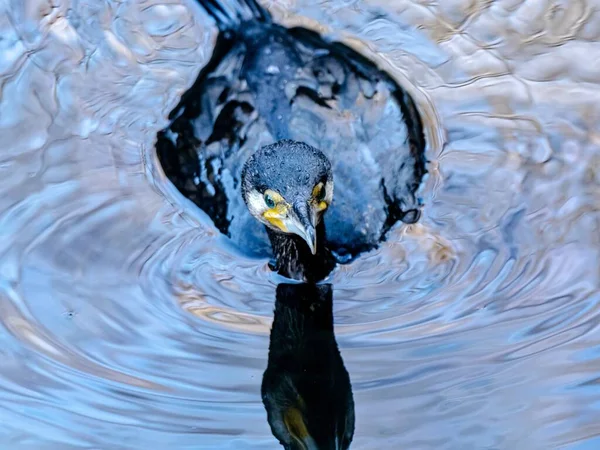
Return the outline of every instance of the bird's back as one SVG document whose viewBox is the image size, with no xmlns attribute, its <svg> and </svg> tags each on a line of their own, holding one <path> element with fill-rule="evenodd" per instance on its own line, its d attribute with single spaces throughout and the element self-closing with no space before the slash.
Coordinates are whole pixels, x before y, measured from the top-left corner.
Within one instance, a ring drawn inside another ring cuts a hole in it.
<svg viewBox="0 0 600 450">
<path fill-rule="evenodd" d="M 188 189 L 201 191 L 194 197 L 208 203 L 217 196 L 228 199 L 219 219 L 214 222 L 241 247 L 260 254 L 270 253 L 265 230 L 248 212 L 240 194 L 240 175 L 244 162 L 256 149 L 281 139 L 302 141 L 320 149 L 332 162 L 335 186 L 334 200 L 325 217 L 328 246 L 337 253 L 353 255 L 376 246 L 387 229 L 398 217 L 391 217 L 399 204 L 404 210 L 416 207 L 415 190 L 424 172 L 423 148 L 415 148 L 414 134 L 422 139 L 417 145 L 423 146 L 420 123 L 406 125 L 406 106 L 398 96 L 399 87 L 388 77 L 349 49 L 327 43 L 314 33 L 301 29 L 289 30 L 265 20 L 241 21 L 222 47 L 226 48 L 197 84 L 194 96 L 188 96 L 187 102 L 195 105 L 191 114 L 184 97 L 179 108 L 178 117 L 173 123 L 180 143 L 173 143 L 174 148 L 186 147 L 181 134 L 193 135 L 200 168 L 193 186 L 187 183 Z"/>
</svg>

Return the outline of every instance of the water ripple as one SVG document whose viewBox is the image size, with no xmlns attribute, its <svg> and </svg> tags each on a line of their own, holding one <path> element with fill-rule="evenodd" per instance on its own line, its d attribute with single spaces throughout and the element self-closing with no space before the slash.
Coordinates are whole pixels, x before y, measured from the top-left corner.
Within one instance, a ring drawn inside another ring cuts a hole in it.
<svg viewBox="0 0 600 450">
<path fill-rule="evenodd" d="M 278 22 L 312 28 L 343 40 L 384 67 L 414 95 L 425 117 L 430 172 L 421 191 L 426 204 L 420 224 L 393 228 L 385 245 L 332 273 L 336 335 L 352 383 L 356 407 L 356 429 L 352 448 L 470 449 L 589 448 L 598 447 L 599 289 L 600 108 L 597 45 L 600 15 L 590 1 L 514 2 L 366 2 L 281 0 L 267 3 Z M 168 183 L 153 152 L 156 132 L 167 124 L 167 116 L 210 55 L 217 30 L 192 0 L 147 1 L 31 0 L 0 3 L 0 128 L 3 138 L 0 160 L 0 352 L 0 447 L 15 449 L 141 448 L 276 449 L 260 399 L 260 381 L 266 365 L 276 285 L 282 280 L 262 261 L 244 255 L 219 234 L 207 218 Z"/>
</svg>

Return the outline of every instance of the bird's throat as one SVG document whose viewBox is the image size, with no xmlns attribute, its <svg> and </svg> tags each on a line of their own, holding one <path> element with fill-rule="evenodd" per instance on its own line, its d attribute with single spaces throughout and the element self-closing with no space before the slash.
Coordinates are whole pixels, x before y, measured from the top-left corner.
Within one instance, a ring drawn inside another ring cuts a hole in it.
<svg viewBox="0 0 600 450">
<path fill-rule="evenodd" d="M 273 254 L 275 261 L 275 270 L 281 275 L 291 279 L 308 282 L 317 282 L 323 280 L 332 271 L 336 264 L 335 259 L 331 253 L 326 247 L 325 242 L 325 228 L 323 220 L 317 227 L 317 251 L 315 255 L 312 254 L 306 242 L 299 236 L 292 234 L 275 231 L 267 227 L 267 232 L 272 246 Z"/>
</svg>

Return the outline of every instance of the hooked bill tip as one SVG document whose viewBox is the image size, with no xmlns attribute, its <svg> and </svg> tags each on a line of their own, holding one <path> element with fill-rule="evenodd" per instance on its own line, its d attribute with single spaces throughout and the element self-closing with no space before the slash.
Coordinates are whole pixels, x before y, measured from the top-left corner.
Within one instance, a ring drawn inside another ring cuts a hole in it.
<svg viewBox="0 0 600 450">
<path fill-rule="evenodd" d="M 304 236 L 302 236 L 305 241 L 309 247 L 310 250 L 312 255 L 316 255 L 317 251 L 317 244 L 316 233 L 314 227 L 310 226 L 305 229 L 305 233 Z"/>
</svg>

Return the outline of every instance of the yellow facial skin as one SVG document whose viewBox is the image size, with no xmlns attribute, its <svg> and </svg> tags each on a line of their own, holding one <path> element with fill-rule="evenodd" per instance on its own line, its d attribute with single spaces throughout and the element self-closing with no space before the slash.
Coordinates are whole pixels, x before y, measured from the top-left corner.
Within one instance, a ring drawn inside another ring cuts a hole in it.
<svg viewBox="0 0 600 450">
<path fill-rule="evenodd" d="M 269 195 L 274 202 L 275 206 L 266 210 L 263 214 L 263 216 L 271 225 L 284 232 L 288 232 L 288 229 L 284 221 L 291 209 L 291 205 L 278 193 L 275 191 L 269 189 L 264 192 L 265 196 Z M 322 212 L 328 208 L 327 202 L 318 199 L 323 198 L 322 191 L 324 187 L 323 183 L 319 183 L 313 188 L 311 202 L 315 211 Z"/>
<path fill-rule="evenodd" d="M 318 200 L 324 198 L 324 191 L 323 193 L 324 186 L 322 182 L 320 182 L 313 188 L 312 195 L 312 201 L 317 212 L 321 212 L 327 209 L 328 205 L 324 200 Z"/>
<path fill-rule="evenodd" d="M 277 228 L 284 232 L 288 232 L 287 226 L 284 224 L 283 220 L 286 216 L 291 207 L 285 200 L 281 195 L 276 192 L 271 190 L 265 191 L 265 196 L 268 195 L 272 198 L 275 203 L 274 207 L 266 210 L 263 214 L 263 217 L 271 224 Z"/>
<path fill-rule="evenodd" d="M 286 216 L 290 206 L 286 203 L 279 203 L 275 207 L 268 210 L 263 213 L 263 217 L 269 221 L 269 223 L 284 232 L 288 232 L 288 230 L 282 219 Z"/>
</svg>

